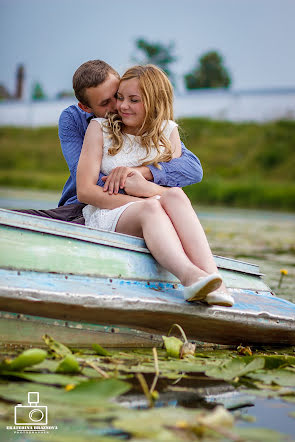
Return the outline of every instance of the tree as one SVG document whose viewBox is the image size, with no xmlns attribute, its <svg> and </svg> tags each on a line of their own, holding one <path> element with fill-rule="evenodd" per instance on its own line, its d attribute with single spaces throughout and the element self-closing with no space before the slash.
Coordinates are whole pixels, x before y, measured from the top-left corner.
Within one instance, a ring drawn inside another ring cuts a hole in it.
<svg viewBox="0 0 295 442">
<path fill-rule="evenodd" d="M 40 83 L 36 83 L 33 85 L 32 92 L 32 100 L 42 100 L 46 98 L 46 96 Z"/>
<path fill-rule="evenodd" d="M 69 98 L 75 97 L 74 91 L 72 90 L 62 90 L 56 94 L 56 98 L 58 99 Z"/>
<path fill-rule="evenodd" d="M 187 89 L 214 88 L 228 88 L 231 83 L 231 79 L 229 74 L 227 70 L 223 65 L 223 60 L 222 56 L 215 51 L 211 51 L 206 53 L 199 58 L 199 64 L 190 72 L 184 76 L 185 84 Z"/>
<path fill-rule="evenodd" d="M 177 57 L 173 53 L 175 44 L 171 41 L 167 46 L 159 42 L 151 43 L 147 42 L 145 39 L 141 38 L 137 39 L 135 43 L 138 49 L 144 53 L 144 58 L 142 59 L 134 58 L 135 61 L 140 64 L 152 64 L 156 65 L 162 69 L 167 75 L 173 83 L 174 75 L 170 69 L 170 64 L 176 61 Z"/>
</svg>

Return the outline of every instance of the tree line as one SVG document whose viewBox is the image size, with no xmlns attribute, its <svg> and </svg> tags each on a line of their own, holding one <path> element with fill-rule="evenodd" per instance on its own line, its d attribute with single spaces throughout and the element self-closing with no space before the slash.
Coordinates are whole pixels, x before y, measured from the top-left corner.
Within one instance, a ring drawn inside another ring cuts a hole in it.
<svg viewBox="0 0 295 442">
<path fill-rule="evenodd" d="M 223 56 L 216 51 L 210 51 L 201 55 L 191 70 L 184 75 L 184 82 L 186 89 L 191 90 L 209 88 L 229 88 L 232 82 L 231 77 L 227 69 L 224 65 Z M 176 62 L 178 58 L 175 54 L 175 45 L 172 41 L 166 45 L 160 42 L 149 42 L 143 38 L 138 38 L 135 43 L 138 55 L 132 58 L 135 63 L 142 64 L 155 64 L 164 70 L 175 87 L 175 75 L 172 70 L 171 65 Z M 33 100 L 41 100 L 47 98 L 40 83 L 34 83 L 31 96 Z M 62 91 L 57 94 L 57 98 L 69 97 L 74 95 L 72 91 Z"/>
<path fill-rule="evenodd" d="M 231 78 L 227 69 L 224 65 L 223 58 L 217 51 L 210 51 L 203 54 L 197 61 L 194 67 L 189 72 L 184 75 L 184 80 L 185 86 L 188 90 L 208 88 L 228 88 L 231 84 Z M 140 38 L 135 41 L 136 46 L 143 56 L 144 57 L 135 57 L 134 60 L 141 64 L 155 64 L 164 70 L 174 85 L 175 83 L 175 76 L 171 68 L 171 64 L 175 62 L 177 58 L 174 53 L 175 49 L 174 43 L 170 43 L 166 45 L 159 42 L 153 43 L 149 43 L 146 39 Z"/>
</svg>

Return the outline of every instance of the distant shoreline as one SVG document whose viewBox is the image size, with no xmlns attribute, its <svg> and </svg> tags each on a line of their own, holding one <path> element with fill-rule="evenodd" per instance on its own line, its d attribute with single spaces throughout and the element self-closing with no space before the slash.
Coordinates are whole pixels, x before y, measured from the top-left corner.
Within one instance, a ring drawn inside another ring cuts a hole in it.
<svg viewBox="0 0 295 442">
<path fill-rule="evenodd" d="M 175 118 L 191 117 L 204 118 L 210 118 L 214 120 L 223 121 L 241 122 L 246 121 L 264 122 L 282 119 L 295 120 L 295 87 L 290 88 L 256 89 L 234 90 L 236 89 L 203 89 L 188 91 L 181 93 L 176 93 L 174 102 L 175 112 Z M 0 102 L 0 126 L 44 127 L 53 126 L 57 126 L 59 117 L 64 108 L 76 103 L 75 97 L 58 100 L 50 100 L 29 101 L 25 100 L 21 101 L 11 100 Z"/>
</svg>

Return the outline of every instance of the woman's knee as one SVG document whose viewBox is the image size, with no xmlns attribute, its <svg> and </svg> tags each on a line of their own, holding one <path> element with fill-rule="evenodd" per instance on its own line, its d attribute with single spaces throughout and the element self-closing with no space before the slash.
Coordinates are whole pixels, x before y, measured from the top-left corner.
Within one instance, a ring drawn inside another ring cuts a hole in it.
<svg viewBox="0 0 295 442">
<path fill-rule="evenodd" d="M 172 202 L 172 203 L 176 204 L 183 203 L 190 204 L 190 200 L 189 199 L 181 188 L 176 187 L 172 187 L 172 188 L 167 189 L 164 194 L 160 199 L 161 203 L 163 206 Z"/>
<path fill-rule="evenodd" d="M 140 212 L 145 218 L 146 216 L 147 215 L 156 215 L 160 213 L 163 210 L 159 199 L 147 199 L 141 203 L 142 205 Z"/>
</svg>

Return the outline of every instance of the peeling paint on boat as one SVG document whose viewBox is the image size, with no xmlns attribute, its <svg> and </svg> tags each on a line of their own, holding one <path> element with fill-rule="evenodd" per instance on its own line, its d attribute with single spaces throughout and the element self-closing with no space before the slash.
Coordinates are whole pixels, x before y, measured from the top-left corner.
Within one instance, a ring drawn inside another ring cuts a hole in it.
<svg viewBox="0 0 295 442">
<path fill-rule="evenodd" d="M 183 326 L 190 338 L 223 344 L 255 343 L 272 344 L 295 344 L 295 305 L 274 296 L 264 282 L 257 266 L 253 264 L 216 256 L 215 260 L 224 279 L 235 299 L 235 306 L 231 308 L 210 306 L 200 303 L 188 303 L 183 300 L 183 288 L 177 279 L 158 264 L 147 249 L 143 240 L 131 236 L 91 229 L 81 226 L 0 209 L 0 308 L 5 311 L 52 318 L 61 321 L 73 321 L 93 324 L 115 324 L 121 327 L 130 327 L 153 333 L 166 333 L 172 323 L 176 322 Z"/>
</svg>

